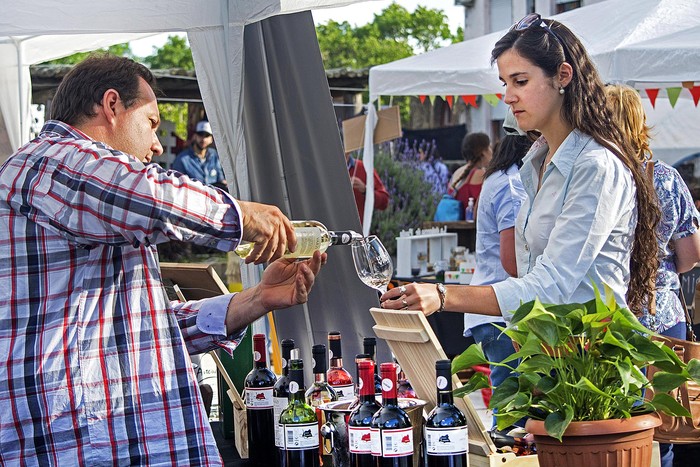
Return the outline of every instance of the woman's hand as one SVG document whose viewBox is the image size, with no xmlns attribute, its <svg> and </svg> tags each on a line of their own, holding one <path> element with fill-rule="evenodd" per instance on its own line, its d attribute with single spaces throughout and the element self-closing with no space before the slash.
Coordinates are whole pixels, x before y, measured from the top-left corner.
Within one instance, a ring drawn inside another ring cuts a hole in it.
<svg viewBox="0 0 700 467">
<path fill-rule="evenodd" d="M 415 282 L 390 289 L 380 297 L 381 307 L 386 309 L 403 310 L 417 310 L 422 312 L 425 316 L 429 316 L 439 310 L 441 305 L 440 296 L 435 284 L 419 283 Z"/>
</svg>

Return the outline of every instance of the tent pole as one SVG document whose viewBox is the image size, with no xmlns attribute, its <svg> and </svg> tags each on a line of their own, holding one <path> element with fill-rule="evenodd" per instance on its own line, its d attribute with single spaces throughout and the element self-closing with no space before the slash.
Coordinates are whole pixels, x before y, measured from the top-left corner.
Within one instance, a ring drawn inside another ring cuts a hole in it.
<svg viewBox="0 0 700 467">
<path fill-rule="evenodd" d="M 23 71 L 22 73 L 24 59 L 23 61 L 22 41 L 21 39 L 13 38 L 13 39 L 17 53 L 18 85 L 19 101 L 19 122 L 20 134 L 19 136 L 18 147 L 21 147 L 25 142 L 25 124 L 26 126 L 24 107 L 24 94 Z"/>
</svg>

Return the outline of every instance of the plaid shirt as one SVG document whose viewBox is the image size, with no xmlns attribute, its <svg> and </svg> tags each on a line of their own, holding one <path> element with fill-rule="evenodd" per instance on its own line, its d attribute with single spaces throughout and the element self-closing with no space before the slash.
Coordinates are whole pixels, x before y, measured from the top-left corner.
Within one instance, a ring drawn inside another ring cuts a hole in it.
<svg viewBox="0 0 700 467">
<path fill-rule="evenodd" d="M 221 465 L 221 460 L 203 407 L 188 354 L 223 347 L 232 352 L 244 333 L 226 337 L 224 318 L 230 295 L 207 301 L 170 304 L 164 294 L 155 244 L 175 238 L 229 251 L 237 246 L 241 235 L 239 207 L 228 195 L 153 164 L 146 166 L 131 156 L 112 149 L 61 122 L 48 121 L 39 137 L 22 148 L 0 167 L 0 287 L 0 465 Z"/>
</svg>

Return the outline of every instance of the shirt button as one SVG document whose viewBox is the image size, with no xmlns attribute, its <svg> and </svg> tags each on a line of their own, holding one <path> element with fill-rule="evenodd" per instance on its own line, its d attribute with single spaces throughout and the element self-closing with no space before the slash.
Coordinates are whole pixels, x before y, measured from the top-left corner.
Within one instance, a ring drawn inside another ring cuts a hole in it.
<svg viewBox="0 0 700 467">
<path fill-rule="evenodd" d="M 529 246 L 530 245 L 526 244 L 524 246 L 525 251 L 529 251 Z"/>
</svg>

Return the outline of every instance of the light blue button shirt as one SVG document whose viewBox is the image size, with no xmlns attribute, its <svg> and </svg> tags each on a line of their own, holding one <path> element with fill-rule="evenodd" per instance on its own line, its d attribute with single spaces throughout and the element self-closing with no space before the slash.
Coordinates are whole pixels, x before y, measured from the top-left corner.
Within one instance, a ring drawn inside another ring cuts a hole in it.
<svg viewBox="0 0 700 467">
<path fill-rule="evenodd" d="M 522 204 L 527 196 L 521 181 L 517 165 L 513 164 L 507 171 L 500 170 L 494 173 L 484 180 L 478 204 L 476 235 L 476 269 L 470 285 L 487 285 L 502 281 L 510 277 L 502 265 L 500 251 L 500 232 L 513 227 Z M 472 328 L 485 323 L 503 321 L 503 316 L 495 316 L 466 313 L 464 317 L 465 326 L 464 335 L 469 337 Z"/>
<path fill-rule="evenodd" d="M 516 222 L 516 255 L 519 276 L 493 285 L 502 314 L 508 319 L 521 303 L 537 298 L 546 303 L 586 302 L 594 297 L 592 282 L 602 291 L 604 283 L 611 287 L 617 301 L 624 306 L 630 274 L 629 265 L 637 217 L 634 181 L 630 172 L 614 154 L 600 145 L 590 136 L 575 130 L 570 133 L 556 152 L 545 171 L 541 188 L 537 191 L 539 170 L 549 149 L 546 144 L 533 148 L 525 159 L 520 175 L 528 197 L 524 202 Z"/>
</svg>

